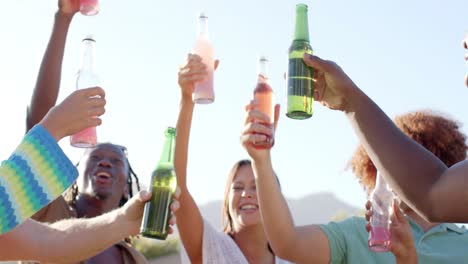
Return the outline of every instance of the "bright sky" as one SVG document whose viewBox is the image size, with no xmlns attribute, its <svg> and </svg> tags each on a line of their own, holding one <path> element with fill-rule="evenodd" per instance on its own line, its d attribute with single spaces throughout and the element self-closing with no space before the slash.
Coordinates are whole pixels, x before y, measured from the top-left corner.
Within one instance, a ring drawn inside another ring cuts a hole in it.
<svg viewBox="0 0 468 264">
<path fill-rule="evenodd" d="M 147 184 L 161 153 L 165 127 L 175 125 L 178 112 L 179 90 L 177 83 L 177 70 L 194 43 L 196 28 L 196 15 L 202 10 L 208 15 L 211 35 L 217 57 L 222 61 L 215 76 L 216 100 L 214 104 L 197 106 L 195 110 L 189 157 L 189 188 L 198 203 L 222 198 L 225 180 L 233 162 L 247 156 L 238 141 L 244 118 L 243 108 L 250 98 L 256 81 L 256 56 L 261 53 L 269 57 L 271 82 L 282 108 L 273 155 L 274 162 L 285 196 L 296 198 L 315 192 L 328 191 L 352 205 L 363 207 L 366 198 L 351 172 L 344 170 L 358 142 L 344 114 L 331 111 L 315 103 L 315 116 L 305 121 L 290 120 L 285 116 L 286 86 L 282 76 L 287 67 L 287 51 L 293 36 L 296 1 L 247 0 L 229 1 L 222 0 L 170 1 L 138 0 L 101 0 L 101 13 L 95 17 L 75 16 L 69 32 L 63 67 L 60 100 L 73 91 L 76 73 L 79 67 L 81 39 L 88 33 L 96 35 L 98 68 L 107 96 L 108 103 L 103 125 L 98 130 L 99 141 L 111 141 L 128 147 L 130 161 L 142 182 Z M 462 122 L 467 122 L 468 89 L 462 83 L 466 69 L 461 41 L 468 29 L 467 14 L 468 0 L 440 1 L 370 1 L 317 0 L 304 2 L 309 5 L 309 27 L 312 47 L 317 55 L 337 62 L 369 96 L 373 99 L 391 116 L 423 108 L 429 108 L 445 112 Z M 5 160 L 22 138 L 25 127 L 25 111 L 34 87 L 38 70 L 52 27 L 58 0 L 16 0 L 2 2 L 0 65 L 0 86 L 3 92 L 0 109 L 3 122 L 0 155 Z M 60 143 L 75 162 L 83 151 L 70 147 L 67 138 Z"/>
</svg>

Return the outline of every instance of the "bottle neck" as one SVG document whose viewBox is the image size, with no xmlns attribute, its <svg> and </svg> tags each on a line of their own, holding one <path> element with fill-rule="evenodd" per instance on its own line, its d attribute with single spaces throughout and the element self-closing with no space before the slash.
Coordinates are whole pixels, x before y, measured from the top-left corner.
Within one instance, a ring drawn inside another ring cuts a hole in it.
<svg viewBox="0 0 468 264">
<path fill-rule="evenodd" d="M 162 152 L 158 166 L 158 167 L 165 166 L 172 166 L 174 161 L 175 141 L 175 130 L 173 129 L 170 130 L 168 129 L 165 134 L 165 140 L 163 148 L 163 152 Z"/>
<path fill-rule="evenodd" d="M 260 57 L 258 61 L 257 68 L 259 82 L 262 81 L 264 82 L 268 80 L 269 76 L 269 74 L 268 70 L 269 66 L 268 59 L 264 57 Z"/>
<path fill-rule="evenodd" d="M 198 19 L 198 35 L 200 36 L 204 36 L 207 38 L 209 38 L 208 23 L 208 17 L 207 17 L 204 15 L 200 15 L 200 16 Z"/>
<path fill-rule="evenodd" d="M 376 178 L 375 190 L 378 191 L 391 191 L 390 188 L 383 177 L 380 173 L 377 173 Z"/>
<path fill-rule="evenodd" d="M 307 5 L 303 4 L 298 4 L 296 7 L 296 20 L 295 29 L 294 40 L 299 40 L 309 42 L 308 18 L 307 11 Z"/>
<path fill-rule="evenodd" d="M 87 39 L 83 40 L 83 50 L 82 63 L 82 67 L 81 69 L 85 71 L 95 71 L 96 64 L 95 55 L 95 46 L 96 44 L 94 40 L 90 40 Z"/>
</svg>

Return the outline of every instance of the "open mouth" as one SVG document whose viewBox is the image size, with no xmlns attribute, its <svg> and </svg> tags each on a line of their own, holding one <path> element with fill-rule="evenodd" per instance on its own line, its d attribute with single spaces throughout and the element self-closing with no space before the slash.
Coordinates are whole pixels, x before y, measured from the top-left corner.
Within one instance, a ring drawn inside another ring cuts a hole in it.
<svg viewBox="0 0 468 264">
<path fill-rule="evenodd" d="M 239 207 L 241 211 L 254 211 L 258 210 L 258 205 L 254 204 L 244 204 Z"/>
<path fill-rule="evenodd" d="M 106 184 L 111 182 L 112 180 L 112 175 L 110 173 L 102 171 L 101 171 L 94 174 L 94 177 L 97 183 Z"/>
</svg>

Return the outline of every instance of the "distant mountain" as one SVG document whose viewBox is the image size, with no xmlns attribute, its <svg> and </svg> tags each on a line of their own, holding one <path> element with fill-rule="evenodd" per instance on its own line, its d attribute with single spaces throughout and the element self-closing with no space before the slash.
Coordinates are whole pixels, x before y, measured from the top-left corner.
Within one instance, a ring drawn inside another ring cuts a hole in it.
<svg viewBox="0 0 468 264">
<path fill-rule="evenodd" d="M 356 208 L 337 198 L 334 194 L 326 192 L 311 194 L 298 199 L 287 199 L 288 204 L 294 219 L 296 225 L 317 224 L 327 223 L 335 217 L 340 217 L 358 215 L 365 208 Z M 215 227 L 221 228 L 222 206 L 222 201 L 219 200 L 200 205 L 200 210 L 204 218 L 208 221 Z"/>
</svg>

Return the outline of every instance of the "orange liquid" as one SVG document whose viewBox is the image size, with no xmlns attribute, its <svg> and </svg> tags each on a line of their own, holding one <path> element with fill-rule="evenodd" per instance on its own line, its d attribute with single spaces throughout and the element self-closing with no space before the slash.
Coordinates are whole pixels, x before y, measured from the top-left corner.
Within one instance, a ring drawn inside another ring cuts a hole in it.
<svg viewBox="0 0 468 264">
<path fill-rule="evenodd" d="M 254 91 L 254 99 L 258 104 L 257 109 L 263 113 L 268 116 L 268 122 L 264 125 L 272 126 L 274 121 L 274 94 L 272 89 L 267 80 L 261 75 L 259 75 L 259 80 L 256 87 Z M 265 148 L 271 148 L 273 141 L 270 141 L 270 143 L 264 142 L 260 142 L 255 145 L 258 149 Z"/>
<path fill-rule="evenodd" d="M 259 80 L 256 87 L 254 91 L 254 99 L 257 101 L 258 105 L 258 110 L 259 110 L 263 113 L 269 117 L 268 125 L 269 124 L 273 124 L 274 116 L 274 95 L 273 91 L 271 87 L 263 76 L 259 75 Z"/>
</svg>

